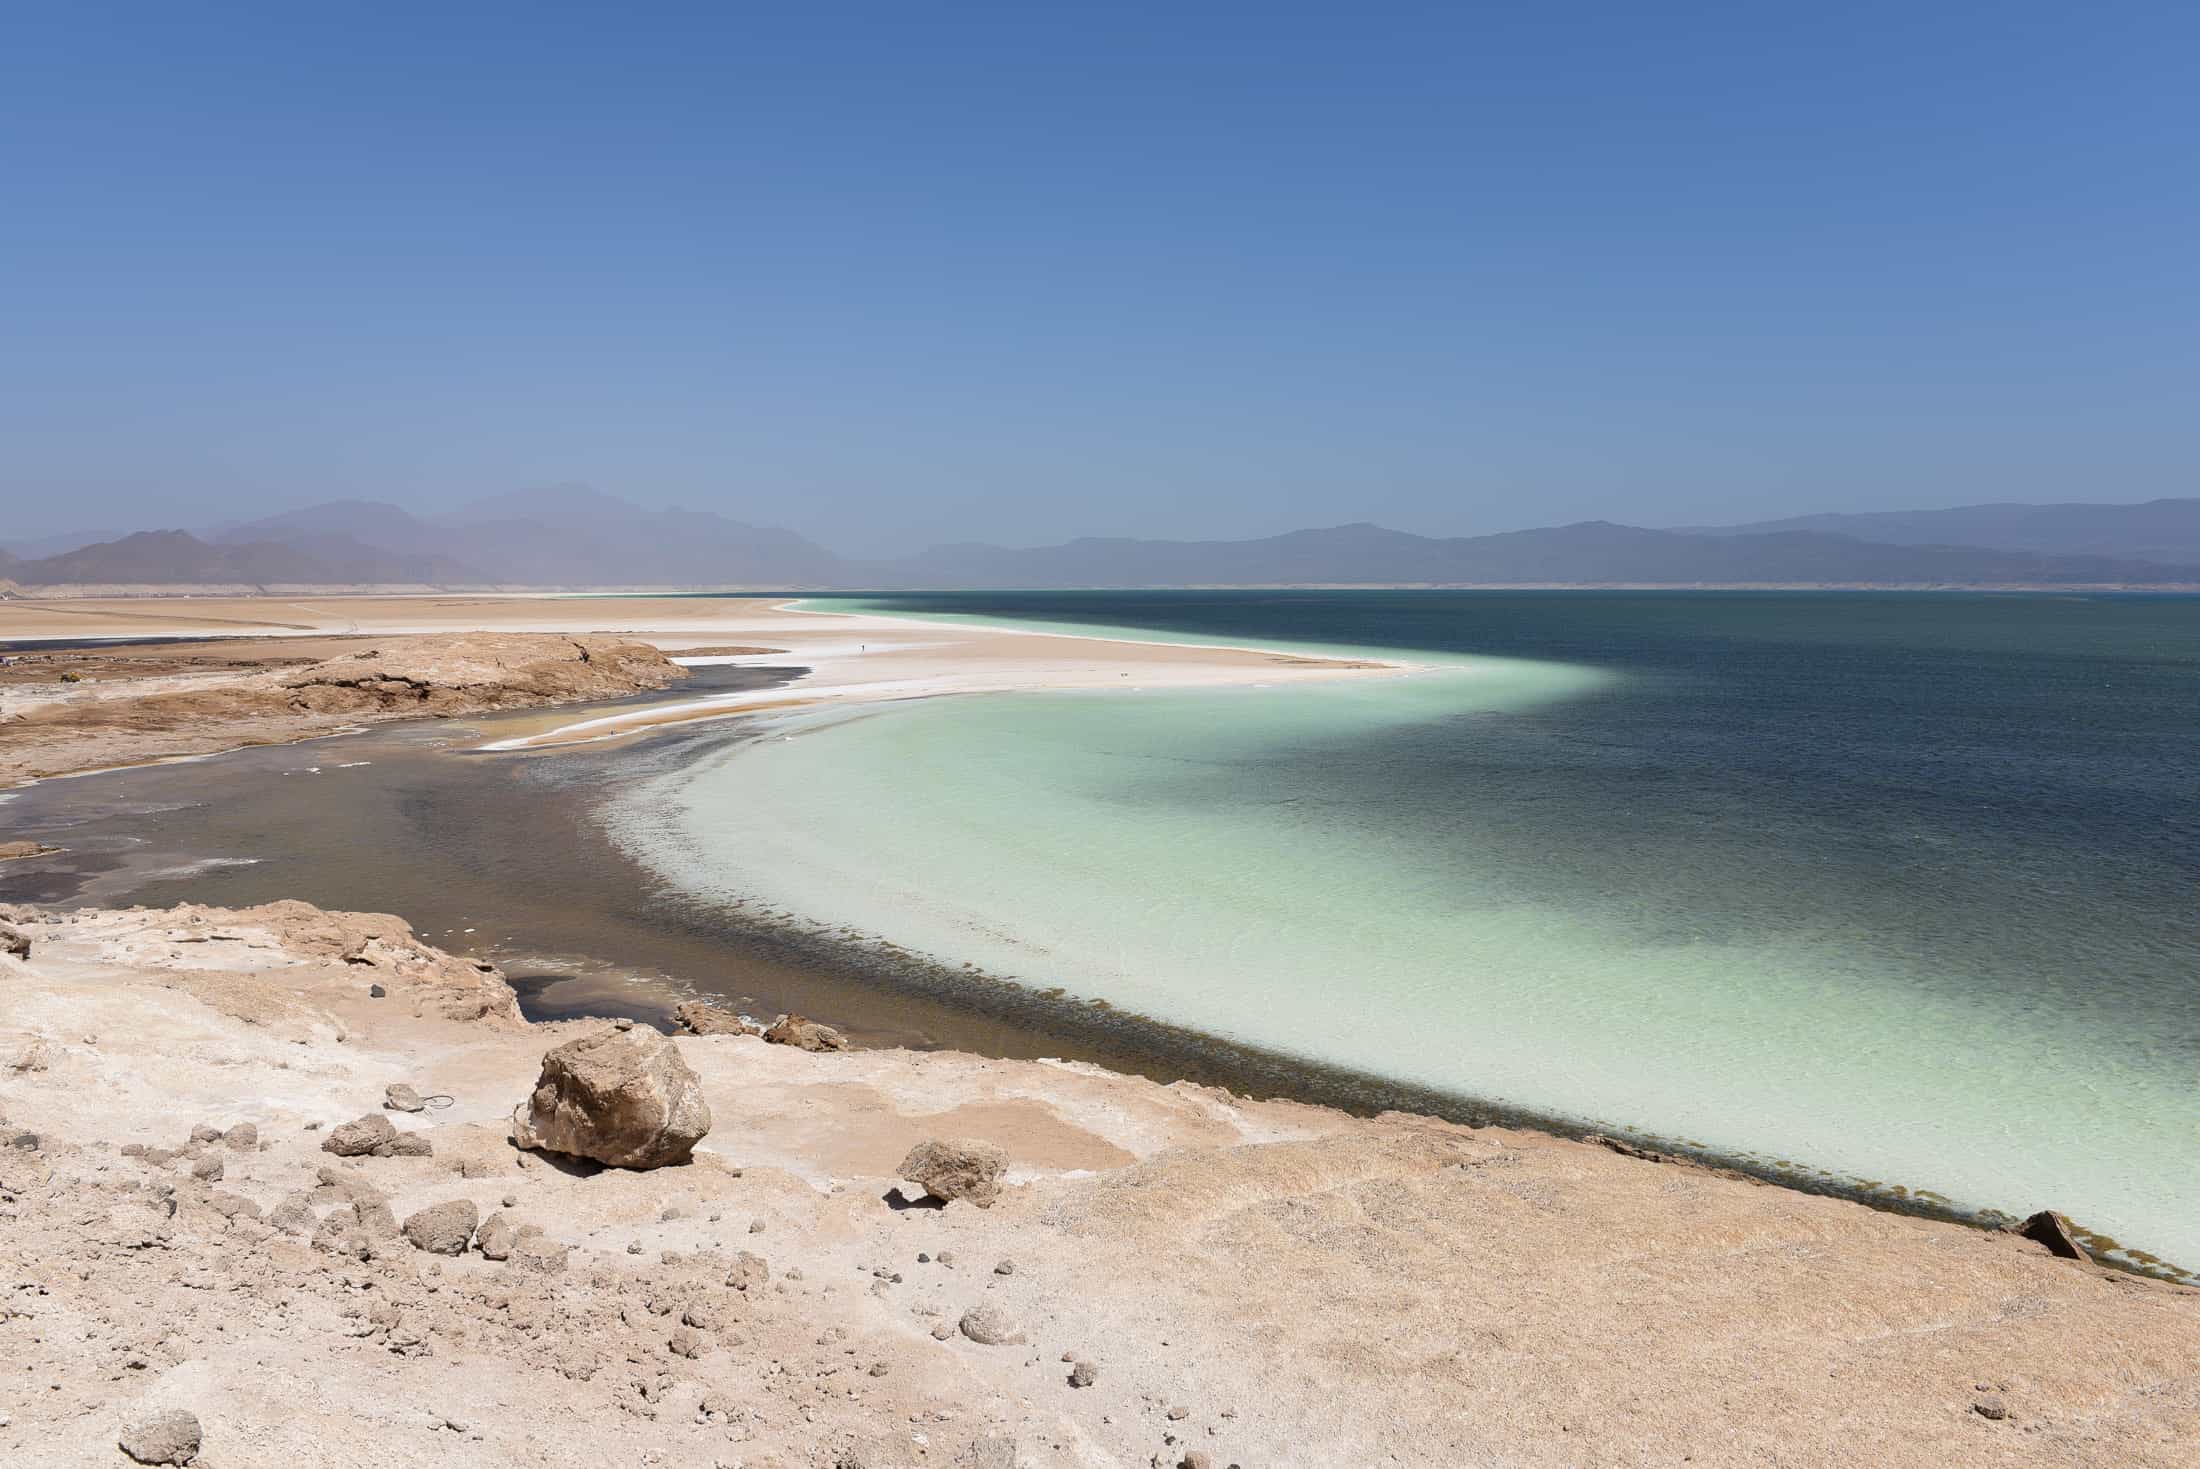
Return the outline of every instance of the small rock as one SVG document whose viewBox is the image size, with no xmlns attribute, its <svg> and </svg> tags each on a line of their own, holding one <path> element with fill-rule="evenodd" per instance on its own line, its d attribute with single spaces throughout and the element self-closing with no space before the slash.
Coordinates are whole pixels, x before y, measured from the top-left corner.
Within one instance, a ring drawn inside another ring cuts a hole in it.
<svg viewBox="0 0 2200 1469">
<path fill-rule="evenodd" d="M 430 1206 L 411 1215 L 404 1222 L 402 1231 L 405 1238 L 418 1249 L 431 1253 L 456 1256 L 465 1251 L 474 1233 L 478 1219 L 478 1211 L 470 1199 L 456 1199 Z"/>
<path fill-rule="evenodd" d="M 420 1132 L 400 1133 L 373 1149 L 373 1155 L 380 1157 L 418 1157 L 433 1156 L 433 1147 L 431 1140 Z"/>
<path fill-rule="evenodd" d="M 417 1090 L 409 1084 L 400 1082 L 387 1085 L 383 1107 L 388 1110 L 415 1114 L 424 1110 L 425 1104 Z"/>
<path fill-rule="evenodd" d="M 227 1129 L 222 1135 L 222 1141 L 230 1150 L 238 1152 L 250 1152 L 258 1149 L 259 1141 L 256 1125 L 250 1122 L 240 1122 Z"/>
<path fill-rule="evenodd" d="M 890 1365 L 884 1361 L 876 1361 L 868 1368 L 868 1375 L 874 1378 L 882 1377 L 889 1374 Z"/>
<path fill-rule="evenodd" d="M 518 1229 L 514 1221 L 500 1211 L 491 1214 L 480 1223 L 475 1235 L 474 1245 L 485 1258 L 496 1261 L 508 1259 L 518 1239 Z"/>
<path fill-rule="evenodd" d="M 689 1033 L 699 1035 L 733 1034 L 738 1035 L 754 1035 L 759 1033 L 759 1028 L 743 1020 L 737 1013 L 699 1001 L 690 1001 L 679 1004 L 672 1013 L 675 1023 Z"/>
<path fill-rule="evenodd" d="M 673 1354 L 690 1359 L 698 1359 L 708 1354 L 709 1344 L 707 1337 L 690 1325 L 682 1325 L 673 1332 L 668 1342 L 668 1348 Z"/>
<path fill-rule="evenodd" d="M 1090 1387 L 1097 1379 L 1098 1367 L 1090 1361 L 1078 1360 L 1072 1366 L 1068 1379 L 1070 1386 L 1077 1388 Z"/>
<path fill-rule="evenodd" d="M 190 1171 L 192 1177 L 207 1182 L 220 1181 L 224 1175 L 224 1160 L 218 1155 L 208 1155 L 193 1163 Z"/>
<path fill-rule="evenodd" d="M 614 1028 L 620 1031 L 631 1031 L 636 1024 L 630 1017 L 618 1017 L 613 1022 Z"/>
<path fill-rule="evenodd" d="M 1178 1460 L 1178 1469 L 1212 1469 L 1212 1459 L 1205 1451 L 1189 1450 Z"/>
<path fill-rule="evenodd" d="M 2052 1210 L 2043 1210 L 2027 1218 L 2016 1230 L 2022 1236 L 2042 1245 L 2057 1256 L 2082 1261 L 2089 1261 L 2091 1257 L 2075 1237 L 2064 1217 Z"/>
<path fill-rule="evenodd" d="M 538 1233 L 528 1233 L 523 1230 L 511 1249 L 511 1258 L 514 1264 L 531 1271 L 545 1274 L 561 1272 L 566 1269 L 569 1248 Z"/>
<path fill-rule="evenodd" d="M 510 1208 L 515 1207 L 518 1201 L 516 1194 L 508 1193 L 502 1197 L 501 1203 L 504 1208 Z"/>
<path fill-rule="evenodd" d="M 368 994 L 370 998 L 385 998 L 388 992 L 385 986 L 379 983 L 372 983 L 368 988 Z"/>
<path fill-rule="evenodd" d="M 733 1265 L 725 1281 L 727 1286 L 740 1291 L 748 1291 L 768 1283 L 769 1273 L 767 1262 L 760 1257 L 748 1251 L 739 1251 L 736 1256 Z"/>
<path fill-rule="evenodd" d="M 764 1232 L 766 1226 L 764 1221 L 760 1219 L 753 1219 L 748 1226 L 748 1233 L 753 1234 Z"/>
<path fill-rule="evenodd" d="M 222 1131 L 207 1124 L 196 1124 L 191 1128 L 189 1140 L 193 1143 L 211 1143 L 219 1141 L 222 1136 Z"/>
<path fill-rule="evenodd" d="M 2011 1416 L 2005 1401 L 1998 1396 L 1989 1395 L 1979 1398 L 1972 1406 L 1972 1411 L 1980 1417 L 1993 1421 L 2003 1421 Z"/>
<path fill-rule="evenodd" d="M 1003 1259 L 996 1264 L 993 1273 L 999 1276 L 1011 1276 L 1015 1274 L 1015 1265 L 1012 1259 Z"/>
<path fill-rule="evenodd" d="M 180 1410 L 171 1410 L 132 1424 L 125 1429 L 118 1442 L 122 1451 L 138 1463 L 153 1465 L 188 1465 L 196 1459 L 201 1447 L 201 1427 L 194 1414 Z"/>
<path fill-rule="evenodd" d="M 205 1202 L 210 1209 L 226 1218 L 260 1218 L 262 1211 L 256 1202 L 233 1193 L 218 1190 L 209 1193 Z"/>
<path fill-rule="evenodd" d="M 322 1144 L 322 1150 L 340 1156 L 358 1156 L 371 1153 L 377 1148 L 388 1144 L 398 1136 L 397 1130 L 387 1117 L 378 1113 L 368 1115 L 332 1129 Z"/>
<path fill-rule="evenodd" d="M 782 1014 L 762 1034 L 768 1043 L 789 1045 L 810 1052 L 835 1052 L 848 1050 L 848 1043 L 844 1035 L 836 1029 L 795 1014 Z"/>
<path fill-rule="evenodd" d="M 1027 1338 L 1002 1308 L 987 1302 L 965 1311 L 957 1326 L 965 1337 L 980 1344 L 989 1345 L 1020 1344 Z"/>
<path fill-rule="evenodd" d="M 315 1222 L 314 1213 L 307 1195 L 302 1192 L 296 1192 L 285 1197 L 268 1216 L 268 1222 L 283 1233 L 292 1235 L 309 1233 Z"/>
<path fill-rule="evenodd" d="M 1189 1416 L 1190 1411 L 1186 1406 L 1176 1405 L 1167 1410 L 1166 1416 L 1169 1421 L 1176 1422 L 1182 1421 Z"/>
<path fill-rule="evenodd" d="M 931 1329 L 931 1334 L 935 1340 L 945 1341 L 954 1336 L 956 1331 L 955 1327 L 943 1321 L 934 1325 Z"/>
</svg>

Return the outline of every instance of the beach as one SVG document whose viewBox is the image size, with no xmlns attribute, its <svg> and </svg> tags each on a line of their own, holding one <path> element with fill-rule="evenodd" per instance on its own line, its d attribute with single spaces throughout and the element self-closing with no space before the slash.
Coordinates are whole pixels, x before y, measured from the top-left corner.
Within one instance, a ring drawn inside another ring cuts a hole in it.
<svg viewBox="0 0 2200 1469">
<path fill-rule="evenodd" d="M 2200 1419 L 2200 1293 L 2052 1254 L 2033 1238 L 1867 1208 L 1638 1146 L 1571 1140 L 1372 1072 L 1327 1071 L 1292 1054 L 953 967 L 765 902 L 733 913 L 698 901 L 607 823 L 628 796 L 714 768 L 746 771 L 732 816 L 690 800 L 698 834 L 732 833 L 728 862 L 784 859 L 753 821 L 803 827 L 799 796 L 844 776 L 857 802 L 871 773 L 795 731 L 895 730 L 850 719 L 1042 699 L 1048 718 L 1081 728 L 1086 700 L 1133 689 L 1258 702 L 1292 690 L 1443 686 L 1443 661 L 1008 629 L 943 618 L 821 615 L 766 599 L 595 597 L 0 604 L 0 640 L 215 639 L 87 656 L 87 686 L 0 686 L 3 711 L 220 691 L 471 636 L 643 650 L 586 661 L 587 689 L 528 674 L 547 646 L 427 693 L 448 707 L 271 715 L 243 741 L 216 720 L 86 746 L 94 781 L 43 780 L 0 804 L 0 826 L 58 848 L 0 868 L 22 906 L 0 1027 L 0 1113 L 34 1142 L 7 1153 L 18 1266 L 56 1302 L 31 1360 L 65 1386 L 12 1412 L 0 1441 L 64 1445 L 53 1463 L 110 1463 L 115 1419 L 134 1403 L 189 1404 L 227 1443 L 219 1463 L 358 1462 L 316 1437 L 335 1423 L 376 1422 L 373 1463 L 574 1463 L 634 1451 L 732 1464 L 1852 1463 L 1859 1441 L 1899 1445 L 1903 1462 L 2185 1465 Z M 764 1020 L 800 1009 L 848 1030 L 854 1049 L 814 1053 L 740 1034 L 680 1036 L 718 1119 L 695 1163 L 647 1174 L 573 1174 L 511 1147 L 507 1120 L 547 1049 L 623 1016 L 672 1030 L 676 1006 L 699 997 Z M 321 1214 L 363 1184 L 406 1214 L 460 1196 L 531 1221 L 571 1252 L 555 1280 L 393 1245 L 341 1262 L 266 1220 L 301 1191 Z M 893 1169 L 912 1143 L 972 1137 L 1006 1150 L 1009 1187 L 994 1207 L 911 1208 Z M 398 1123 L 432 1141 L 431 1157 L 367 1159 L 331 1186 L 317 1139 L 404 1079 L 451 1105 Z M 209 1147 L 151 1165 L 122 1146 L 178 1147 L 199 1118 L 259 1129 L 216 1181 L 192 1176 Z M 255 1381 L 258 1361 L 311 1361 L 315 1386 L 281 1404 Z M 982 1345 L 955 1324 L 987 1302 L 1009 1314 L 1024 1342 Z M 164 1189 L 178 1205 L 156 1254 L 127 1241 Z M 82 1192 L 100 1200 L 114 1231 L 60 1245 Z M 414 958 L 387 970 L 354 962 L 367 931 Z M 761 742 L 835 759 L 782 779 Z M 768 1263 L 764 1289 L 728 1290 L 739 1250 Z M 118 1290 L 70 1273 L 111 1256 L 129 1263 Z M 181 660 L 102 682 L 99 657 Z M 388 904 L 418 925 L 340 918 L 323 911 Z M 1011 765 L 1036 726 L 1014 724 L 986 759 Z M 922 870 L 923 852 L 877 856 L 878 881 Z M 395 1314 L 346 1316 L 345 1301 L 376 1290 Z M 688 1302 L 711 1327 L 670 1344 Z M 1491 699 L 1509 698 L 1503 659 L 1489 661 Z M 100 1378 L 109 1351 L 145 1358 Z"/>
<path fill-rule="evenodd" d="M 403 656 L 410 640 L 487 636 L 628 640 L 704 664 L 769 661 L 808 669 L 800 689 L 746 697 L 666 701 L 664 707 L 547 724 L 506 738 L 507 750 L 607 738 L 669 723 L 727 717 L 777 705 L 816 706 L 998 692 L 1251 686 L 1397 671 L 1390 668 L 1270 652 L 912 624 L 904 619 L 812 615 L 787 609 L 786 599 L 659 596 L 360 597 L 352 598 L 115 598 L 51 603 L 0 601 L 0 641 L 30 659 L 44 646 L 70 644 L 80 682 L 0 683 L 0 783 L 324 734 L 369 711 L 270 708 L 247 728 L 223 731 L 237 686 L 255 676 L 231 667 L 103 680 L 99 665 L 107 657 L 143 657 L 143 648 L 81 646 L 159 640 L 172 660 L 194 655 L 236 663 L 288 661 L 304 650 L 345 659 L 368 650 L 363 638 Z M 494 700 L 451 699 L 441 714 L 632 693 L 677 677 L 664 675 L 516 689 Z M 121 706 L 158 698 L 186 707 L 151 730 L 132 731 Z M 475 675 L 440 669 L 431 661 L 405 678 L 454 686 Z M 74 727 L 97 734 L 71 749 L 62 742 Z M 392 707 L 378 718 L 425 712 Z M 38 755 L 15 753 L 36 736 Z"/>
<path fill-rule="evenodd" d="M 526 1025 L 494 968 L 447 959 L 394 920 L 279 906 L 8 914 L 29 955 L 0 957 L 0 1036 L 8 1360 L 17 1367 L 0 1443 L 45 1465 L 110 1465 L 118 1433 L 160 1409 L 194 1414 L 208 1464 L 592 1464 L 615 1460 L 787 1466 L 1767 1463 L 2187 1466 L 2200 1421 L 2200 1294 L 2058 1258 L 2028 1239 L 1898 1216 L 1542 1133 L 1343 1113 L 1057 1063 L 899 1050 L 808 1051 L 736 1033 L 675 1039 L 716 1120 L 691 1163 L 644 1173 L 559 1166 L 507 1140 L 546 1049 L 607 1030 L 601 1019 Z M 911 1144 L 943 1135 L 995 1143 L 1009 1161 L 997 1203 L 907 1207 L 923 1191 L 895 1176 Z M 452 1205 L 539 1231 L 519 1252 L 440 1254 L 396 1233 L 395 1223 Z M 332 1130 L 370 1114 L 413 1143 L 395 1156 L 331 1157 Z M 436 1100 L 420 1113 L 384 1109 L 393 1082 Z"/>
</svg>

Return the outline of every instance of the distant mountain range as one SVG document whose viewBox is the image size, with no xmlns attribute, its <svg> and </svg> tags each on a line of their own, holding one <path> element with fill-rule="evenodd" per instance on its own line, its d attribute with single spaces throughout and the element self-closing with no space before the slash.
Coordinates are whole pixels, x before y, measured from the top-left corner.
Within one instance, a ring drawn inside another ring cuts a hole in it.
<svg viewBox="0 0 2200 1469">
<path fill-rule="evenodd" d="M 848 561 L 788 530 L 744 524 L 707 511 L 647 510 L 590 489 L 571 487 L 490 496 L 448 514 L 423 518 L 394 505 L 348 499 L 198 531 L 150 530 L 108 539 L 57 537 L 0 551 L 0 578 L 19 587 L 196 585 L 883 588 L 1300 585 L 1804 585 L 1969 586 L 2024 585 L 2200 586 L 2200 498 L 2129 505 L 1985 505 L 1933 511 L 1817 515 L 1741 526 L 1656 530 L 1598 521 L 1479 537 L 1429 538 L 1360 523 L 1247 540 L 1194 542 L 1092 537 L 1035 549 L 959 543 L 885 561 Z"/>
<path fill-rule="evenodd" d="M 488 496 L 447 515 L 424 519 L 393 505 L 363 501 L 338 501 L 220 528 L 213 537 L 226 545 L 270 543 L 311 549 L 318 537 L 339 534 L 365 545 L 413 555 L 442 555 L 473 568 L 472 575 L 445 580 L 510 585 L 574 586 L 597 585 L 682 586 L 713 585 L 792 587 L 833 585 L 845 572 L 840 558 L 791 531 L 745 524 L 712 513 L 675 509 L 652 511 L 584 487 L 560 487 Z"/>
<path fill-rule="evenodd" d="M 877 585 L 1034 587 L 1321 584 L 1554 584 L 1697 585 L 1822 584 L 1976 585 L 2200 582 L 2200 567 L 2172 567 L 2129 558 L 2051 555 L 1970 547 L 1877 544 L 1817 531 L 1712 534 L 1663 531 L 1597 522 L 1469 538 L 1426 538 L 1363 523 L 1244 541 L 1189 542 L 1089 539 L 1031 551 L 954 545 L 867 569 Z"/>
<path fill-rule="evenodd" d="M 407 555 L 361 543 L 343 534 L 318 534 L 287 543 L 212 544 L 181 530 L 139 532 L 54 556 L 0 567 L 0 574 L 22 585 L 269 585 L 447 584 L 480 581 L 479 573 L 448 557 L 429 554 Z"/>
<path fill-rule="evenodd" d="M 2184 498 L 2129 504 L 1985 504 L 1941 510 L 1819 514 L 1706 530 L 1710 534 L 1747 534 L 1815 530 L 1874 543 L 1969 546 L 2057 555 L 2102 555 L 2185 565 L 2200 564 L 2200 499 Z"/>
</svg>

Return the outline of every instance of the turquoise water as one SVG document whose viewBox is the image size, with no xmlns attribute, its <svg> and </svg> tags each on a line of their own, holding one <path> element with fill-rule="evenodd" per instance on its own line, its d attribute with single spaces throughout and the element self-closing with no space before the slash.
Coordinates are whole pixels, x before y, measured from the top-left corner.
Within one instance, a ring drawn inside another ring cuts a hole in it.
<svg viewBox="0 0 2200 1469">
<path fill-rule="evenodd" d="M 934 595 L 813 605 L 1409 657 L 1429 667 L 1412 678 L 1259 690 L 999 696 L 781 719 L 772 737 L 650 780 L 615 804 L 614 835 L 669 882 L 706 899 L 760 901 L 820 925 L 1293 1055 L 1603 1127 L 2015 1215 L 2053 1205 L 2128 1247 L 2189 1266 L 2200 1261 L 2200 937 L 2193 913 L 2200 604 L 2176 599 L 1412 593 Z"/>
</svg>

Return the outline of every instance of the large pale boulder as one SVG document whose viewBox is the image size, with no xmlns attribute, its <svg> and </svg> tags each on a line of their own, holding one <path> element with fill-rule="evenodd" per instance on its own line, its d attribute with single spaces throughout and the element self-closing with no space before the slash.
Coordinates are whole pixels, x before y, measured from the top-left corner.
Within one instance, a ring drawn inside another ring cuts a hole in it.
<svg viewBox="0 0 2200 1469">
<path fill-rule="evenodd" d="M 999 1147 L 977 1139 L 932 1139 L 914 1146 L 897 1171 L 897 1176 L 921 1184 L 930 1195 L 943 1201 L 966 1200 L 983 1209 L 991 1206 L 998 1198 L 1008 1155 Z"/>
<path fill-rule="evenodd" d="M 606 1030 L 559 1046 L 545 1055 L 539 1080 L 530 1098 L 514 1111 L 512 1135 L 517 1146 L 582 1157 L 619 1168 L 648 1169 L 685 1162 L 712 1124 L 698 1078 L 669 1039 L 645 1027 Z"/>
</svg>

